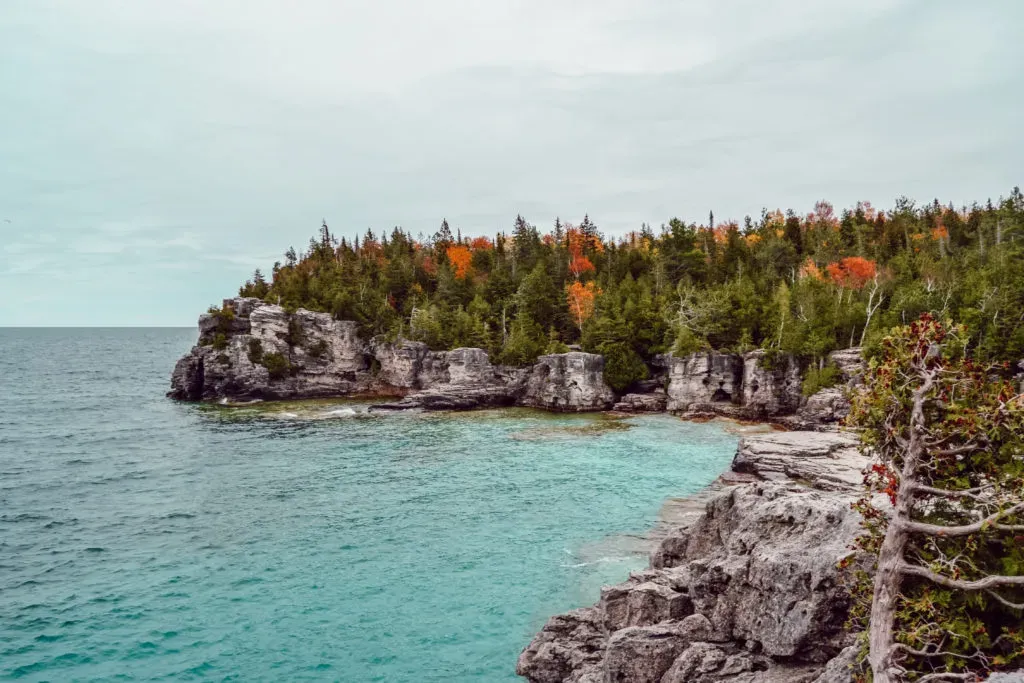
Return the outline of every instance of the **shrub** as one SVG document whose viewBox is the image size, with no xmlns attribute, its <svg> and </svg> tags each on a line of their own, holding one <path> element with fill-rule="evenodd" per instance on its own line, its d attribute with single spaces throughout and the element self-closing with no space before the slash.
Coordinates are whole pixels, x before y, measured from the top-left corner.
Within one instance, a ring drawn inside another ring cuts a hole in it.
<svg viewBox="0 0 1024 683">
<path fill-rule="evenodd" d="M 288 358 L 280 353 L 275 352 L 262 355 L 262 365 L 268 369 L 271 380 L 277 380 L 286 377 L 292 371 L 292 366 Z"/>
<path fill-rule="evenodd" d="M 545 350 L 545 355 L 566 353 L 570 351 L 569 346 L 559 340 L 550 340 Z"/>
<path fill-rule="evenodd" d="M 325 340 L 321 339 L 305 347 L 308 355 L 315 358 L 319 358 L 325 355 L 330 347 Z"/>
<path fill-rule="evenodd" d="M 681 328 L 672 349 L 673 356 L 682 358 L 691 355 L 707 348 L 707 342 L 693 333 L 689 328 Z"/>
<path fill-rule="evenodd" d="M 248 359 L 254 364 L 260 364 L 263 357 L 263 349 L 261 340 L 257 339 L 251 339 L 248 344 Z"/>
<path fill-rule="evenodd" d="M 639 355 L 630 345 L 620 342 L 602 344 L 599 350 L 604 356 L 605 360 L 604 377 L 609 386 L 619 392 L 626 390 L 634 382 L 645 379 L 649 376 L 649 370 Z"/>
<path fill-rule="evenodd" d="M 802 392 L 804 396 L 810 396 L 821 390 L 835 386 L 842 381 L 842 374 L 839 368 L 830 365 L 820 369 L 812 367 L 808 370 L 803 380 L 802 387 Z"/>
<path fill-rule="evenodd" d="M 763 369 L 769 372 L 772 372 L 779 368 L 783 359 L 786 354 L 778 349 L 772 348 L 764 349 L 764 353 L 758 361 L 758 365 Z"/>
<path fill-rule="evenodd" d="M 290 347 L 301 346 L 304 340 L 304 332 L 302 326 L 294 317 L 289 317 L 288 330 L 286 338 L 287 343 Z"/>
<path fill-rule="evenodd" d="M 218 331 L 214 336 L 212 342 L 212 347 L 216 350 L 223 350 L 227 348 L 228 344 L 228 339 L 225 333 Z"/>
</svg>

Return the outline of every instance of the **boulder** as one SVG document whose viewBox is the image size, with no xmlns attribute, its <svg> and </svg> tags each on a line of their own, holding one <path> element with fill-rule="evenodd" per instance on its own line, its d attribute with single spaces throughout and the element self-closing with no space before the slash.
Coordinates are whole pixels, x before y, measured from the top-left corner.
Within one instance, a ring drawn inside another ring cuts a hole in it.
<svg viewBox="0 0 1024 683">
<path fill-rule="evenodd" d="M 604 410 L 611 407 L 615 399 L 614 391 L 603 380 L 604 359 L 600 355 L 581 352 L 570 352 L 541 356 L 525 376 L 521 392 L 518 397 L 518 405 L 565 412 L 578 412 Z"/>
<path fill-rule="evenodd" d="M 847 395 L 848 388 L 842 387 L 830 387 L 821 390 L 808 397 L 795 416 L 793 423 L 806 428 L 822 425 L 838 423 L 848 415 L 850 410 L 850 401 Z"/>
<path fill-rule="evenodd" d="M 604 656 L 607 637 L 601 623 L 601 615 L 596 608 L 583 608 L 550 618 L 540 632 L 518 658 L 516 673 L 527 678 L 534 683 L 581 683 L 595 673 Z"/>
<path fill-rule="evenodd" d="M 836 657 L 829 661 L 820 675 L 812 683 L 854 683 L 854 672 L 859 655 L 859 646 L 851 645 L 840 652 Z"/>
<path fill-rule="evenodd" d="M 660 683 L 663 676 L 689 644 L 675 624 L 663 624 L 643 627 L 628 627 L 612 633 L 609 639 L 602 667 L 605 681 L 613 682 L 646 683 Z"/>
</svg>

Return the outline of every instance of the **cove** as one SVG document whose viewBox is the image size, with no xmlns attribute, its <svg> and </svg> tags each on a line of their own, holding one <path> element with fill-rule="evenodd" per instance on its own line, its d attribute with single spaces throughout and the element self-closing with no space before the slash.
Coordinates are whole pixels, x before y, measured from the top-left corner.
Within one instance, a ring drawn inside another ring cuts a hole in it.
<svg viewBox="0 0 1024 683">
<path fill-rule="evenodd" d="M 4 332 L 7 356 L 30 346 L 39 357 L 91 360 L 90 371 L 74 376 L 72 387 L 56 393 L 51 365 L 40 361 L 4 366 L 19 388 L 3 417 L 20 427 L 4 437 L 0 593 L 0 676 L 26 680 L 116 679 L 416 681 L 514 681 L 515 658 L 549 615 L 595 602 L 601 584 L 616 583 L 647 562 L 636 541 L 654 525 L 664 500 L 697 492 L 727 468 L 738 440 L 718 423 L 691 423 L 668 416 L 561 415 L 523 409 L 452 413 L 374 414 L 358 401 L 317 401 L 233 407 L 176 404 L 160 397 L 168 364 L 193 335 L 190 331 L 72 331 Z M 32 438 L 48 428 L 51 439 Z"/>
</svg>

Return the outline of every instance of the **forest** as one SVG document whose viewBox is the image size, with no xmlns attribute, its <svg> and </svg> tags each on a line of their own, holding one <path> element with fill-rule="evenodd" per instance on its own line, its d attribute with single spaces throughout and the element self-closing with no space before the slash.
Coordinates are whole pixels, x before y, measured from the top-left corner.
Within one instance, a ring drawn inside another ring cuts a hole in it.
<svg viewBox="0 0 1024 683">
<path fill-rule="evenodd" d="M 259 269 L 239 292 L 293 309 L 303 308 L 358 322 L 364 334 L 421 341 L 438 350 L 469 346 L 485 348 L 495 362 L 524 366 L 540 355 L 576 348 L 605 355 L 608 383 L 620 390 L 648 374 L 647 362 L 660 353 L 688 354 L 705 349 L 741 352 L 758 348 L 797 355 L 813 369 L 833 350 L 860 345 L 870 351 L 893 326 L 906 324 L 926 313 L 963 324 L 969 332 L 970 351 L 979 361 L 1016 362 L 1024 355 L 1024 195 L 1016 187 L 1006 197 L 959 208 L 936 201 L 920 205 L 903 197 L 885 211 L 865 201 L 838 212 L 828 202 L 819 201 L 810 213 L 764 209 L 756 220 L 716 221 L 713 213 L 700 223 L 674 218 L 656 229 L 646 224 L 620 237 L 605 236 L 588 215 L 576 224 L 556 219 L 545 231 L 518 215 L 506 233 L 469 237 L 443 220 L 435 235 L 415 237 L 397 226 L 387 235 L 368 230 L 361 238 L 338 240 L 325 221 L 304 252 L 289 248 L 268 279 Z"/>
</svg>

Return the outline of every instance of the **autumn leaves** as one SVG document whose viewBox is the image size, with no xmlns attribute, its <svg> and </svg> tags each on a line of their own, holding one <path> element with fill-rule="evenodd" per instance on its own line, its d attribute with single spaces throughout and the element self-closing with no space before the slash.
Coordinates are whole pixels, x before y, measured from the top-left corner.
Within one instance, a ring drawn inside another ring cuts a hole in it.
<svg viewBox="0 0 1024 683">
<path fill-rule="evenodd" d="M 564 247 L 568 257 L 568 270 L 574 280 L 565 287 L 568 306 L 576 326 L 582 331 L 585 322 L 593 315 L 596 298 L 601 292 L 594 281 L 583 282 L 585 278 L 594 274 L 596 269 L 588 254 L 604 252 L 604 246 L 600 238 L 595 234 L 588 234 L 579 228 L 569 226 L 566 231 Z M 457 279 L 464 280 L 475 275 L 472 264 L 474 252 L 493 250 L 493 242 L 483 237 L 474 239 L 467 244 L 457 243 L 448 246 L 445 253 L 454 275 Z"/>
</svg>

